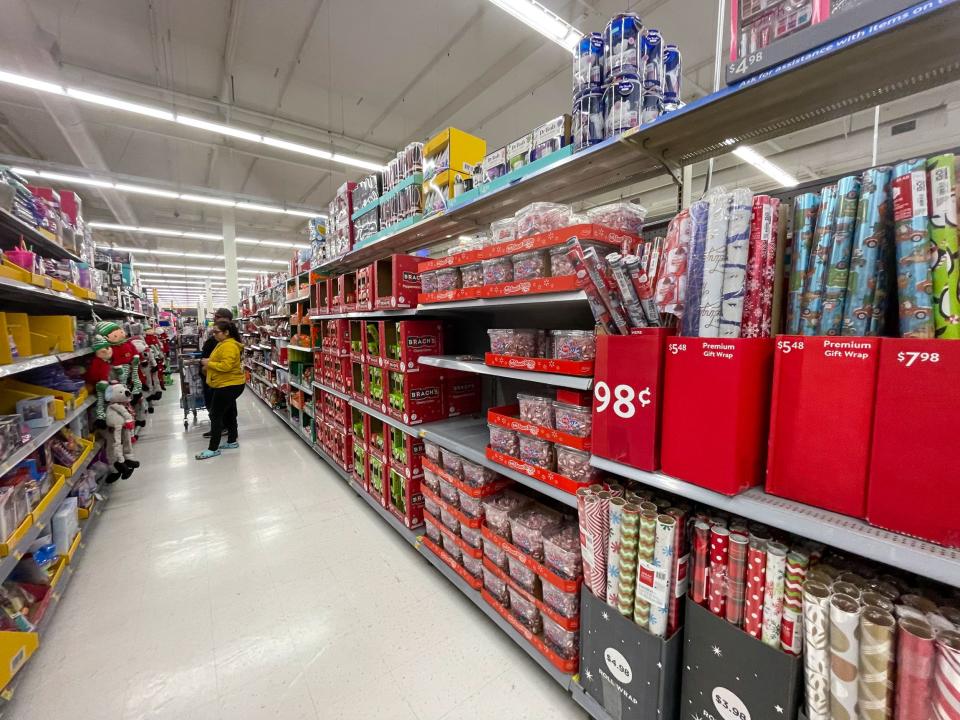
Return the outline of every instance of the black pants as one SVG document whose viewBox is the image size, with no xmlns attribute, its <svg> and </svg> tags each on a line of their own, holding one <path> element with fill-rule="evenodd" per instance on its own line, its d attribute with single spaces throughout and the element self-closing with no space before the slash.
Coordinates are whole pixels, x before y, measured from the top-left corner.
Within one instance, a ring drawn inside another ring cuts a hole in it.
<svg viewBox="0 0 960 720">
<path fill-rule="evenodd" d="M 237 423 L 237 409 L 236 402 L 246 385 L 240 384 L 212 389 L 212 398 L 209 413 L 211 422 L 209 450 L 217 451 L 220 445 L 222 430 L 227 429 L 227 442 L 236 442 L 238 430 Z"/>
<path fill-rule="evenodd" d="M 208 412 L 208 416 L 211 413 L 213 393 L 213 388 L 208 385 L 204 379 L 203 386 L 204 405 Z"/>
</svg>

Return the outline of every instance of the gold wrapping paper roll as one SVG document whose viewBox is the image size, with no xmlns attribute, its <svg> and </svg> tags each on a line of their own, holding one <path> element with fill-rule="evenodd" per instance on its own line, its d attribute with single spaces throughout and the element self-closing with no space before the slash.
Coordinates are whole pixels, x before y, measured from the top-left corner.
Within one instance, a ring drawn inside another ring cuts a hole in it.
<svg viewBox="0 0 960 720">
<path fill-rule="evenodd" d="M 859 628 L 860 634 L 858 702 L 860 720 L 886 720 L 892 712 L 893 690 L 893 675 L 896 627 L 896 621 L 889 612 L 875 607 L 865 607 L 861 615 Z"/>
</svg>

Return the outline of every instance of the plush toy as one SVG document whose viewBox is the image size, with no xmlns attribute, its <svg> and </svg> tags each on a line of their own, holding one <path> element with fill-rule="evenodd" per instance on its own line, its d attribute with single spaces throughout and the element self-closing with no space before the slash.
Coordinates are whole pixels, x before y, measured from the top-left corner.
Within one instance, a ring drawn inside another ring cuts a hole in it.
<svg viewBox="0 0 960 720">
<path fill-rule="evenodd" d="M 115 482 L 118 478 L 128 479 L 132 473 L 140 464 L 135 458 L 133 450 L 132 435 L 135 425 L 134 418 L 129 404 L 132 396 L 130 391 L 122 384 L 116 383 L 108 385 L 104 393 L 107 404 L 106 412 L 107 436 L 107 454 L 114 470 L 105 480 L 109 483 Z"/>
<path fill-rule="evenodd" d="M 130 341 L 137 352 L 140 360 L 139 371 L 145 402 L 138 403 L 136 407 L 136 422 L 139 427 L 144 427 L 146 423 L 146 413 L 154 413 L 153 400 L 156 394 L 156 390 L 154 386 L 154 377 L 152 371 L 152 367 L 155 363 L 152 353 L 144 338 L 140 336 L 133 336 Z"/>
<path fill-rule="evenodd" d="M 85 376 L 85 381 L 92 391 L 96 393 L 97 400 L 95 411 L 95 427 L 102 429 L 106 428 L 106 404 L 104 393 L 111 379 L 114 379 L 112 360 L 113 350 L 109 343 L 103 336 L 97 335 L 94 339 L 92 345 L 95 354 Z"/>
<path fill-rule="evenodd" d="M 153 385 L 155 389 L 152 400 L 159 401 L 162 397 L 162 393 L 164 386 L 164 356 L 161 339 L 158 334 L 160 331 L 155 326 L 147 329 L 145 336 L 145 340 L 149 347 L 153 357 L 152 373 L 153 377 Z"/>
<path fill-rule="evenodd" d="M 97 325 L 97 334 L 104 337 L 109 342 L 113 352 L 111 362 L 117 373 L 118 380 L 123 384 L 131 388 L 134 404 L 138 403 L 142 395 L 142 384 L 139 369 L 140 360 L 136 350 L 127 337 L 126 333 L 120 325 L 111 321 L 100 321 Z"/>
</svg>

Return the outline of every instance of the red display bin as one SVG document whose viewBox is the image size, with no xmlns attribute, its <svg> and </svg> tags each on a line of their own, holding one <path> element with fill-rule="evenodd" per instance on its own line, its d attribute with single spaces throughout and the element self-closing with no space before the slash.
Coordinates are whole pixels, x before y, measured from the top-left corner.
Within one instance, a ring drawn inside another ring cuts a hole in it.
<svg viewBox="0 0 960 720">
<path fill-rule="evenodd" d="M 414 256 L 397 254 L 376 260 L 371 268 L 374 289 L 373 296 L 373 306 L 380 309 L 407 308 L 416 307 L 421 287 L 420 278 L 417 267 L 422 258 Z"/>
<path fill-rule="evenodd" d="M 386 463 L 387 459 L 386 453 L 387 433 L 388 425 L 378 418 L 368 413 L 364 413 L 364 439 L 367 448 L 379 454 Z"/>
<path fill-rule="evenodd" d="M 423 367 L 419 373 L 409 373 L 390 371 L 384 371 L 386 375 L 385 382 L 386 405 L 388 414 L 406 424 L 415 425 L 446 418 L 444 402 L 444 377 L 438 369 Z"/>
<path fill-rule="evenodd" d="M 443 403 L 447 417 L 455 417 L 475 414 L 480 411 L 481 401 L 481 380 L 476 374 L 453 370 L 445 370 L 444 374 L 443 393 Z"/>
<path fill-rule="evenodd" d="M 365 395 L 364 402 L 369 406 L 382 412 L 386 412 L 386 404 L 387 382 L 386 372 L 382 367 L 371 365 L 364 365 L 365 381 Z"/>
<path fill-rule="evenodd" d="M 511 456 L 499 452 L 488 446 L 485 451 L 487 458 L 510 469 L 523 474 L 575 496 L 577 490 L 594 482 L 596 478 L 590 478 L 583 483 L 543 468 L 529 464 Z"/>
<path fill-rule="evenodd" d="M 388 474 L 389 486 L 387 490 L 387 509 L 409 529 L 421 528 L 424 523 L 424 498 L 421 492 L 421 481 L 419 477 L 409 477 L 404 474 L 403 469 L 395 466 L 390 462 Z"/>
<path fill-rule="evenodd" d="M 349 320 L 349 326 L 350 342 L 349 340 L 350 356 L 354 362 L 366 362 L 366 349 L 365 322 L 361 320 Z"/>
<path fill-rule="evenodd" d="M 323 396 L 323 414 L 333 426 L 340 428 L 349 429 L 351 424 L 351 406 L 345 399 L 333 394 L 319 391 Z"/>
<path fill-rule="evenodd" d="M 330 312 L 331 293 L 331 281 L 328 279 L 320 279 L 310 286 L 310 306 L 316 314 L 325 314 Z"/>
<path fill-rule="evenodd" d="M 540 439 L 584 451 L 591 451 L 591 437 L 580 437 L 524 421 L 519 418 L 519 405 L 511 405 L 492 408 L 487 411 L 488 423 L 506 428 Z"/>
<path fill-rule="evenodd" d="M 662 328 L 642 328 L 628 336 L 597 336 L 597 344 L 592 423 L 592 454 L 647 471 L 659 469 L 662 420 L 664 369 L 667 339 L 674 334 L 675 330 Z"/>
<path fill-rule="evenodd" d="M 769 493 L 856 517 L 865 517 L 870 446 L 880 342 L 879 338 L 778 336 L 776 340 L 765 490 Z"/>
<path fill-rule="evenodd" d="M 355 271 L 355 279 L 356 302 L 355 311 L 372 311 L 374 308 L 374 297 L 373 266 L 366 266 Z"/>
<path fill-rule="evenodd" d="M 345 319 L 325 319 L 319 324 L 320 343 L 315 342 L 315 346 L 320 346 L 324 352 L 337 356 L 350 356 L 350 322 Z"/>
<path fill-rule="evenodd" d="M 676 337 L 667 340 L 664 382 L 661 466 L 664 473 L 726 495 L 733 495 L 763 482 L 765 466 L 770 392 L 774 343 L 772 339 L 727 339 Z"/>
<path fill-rule="evenodd" d="M 579 361 L 495 354 L 488 351 L 485 355 L 485 362 L 487 366 L 526 371 L 569 375 L 587 377 L 594 375 L 594 360 Z"/>
<path fill-rule="evenodd" d="M 351 370 L 352 382 L 350 387 L 349 394 L 356 400 L 360 402 L 366 402 L 367 394 L 367 378 L 366 367 L 363 363 L 351 362 Z"/>
<path fill-rule="evenodd" d="M 423 467 L 422 463 L 425 452 L 424 444 L 421 438 L 410 435 L 395 427 L 387 427 L 389 459 L 391 467 L 403 473 L 406 478 L 423 477 Z"/>
<path fill-rule="evenodd" d="M 368 493 L 378 501 L 382 506 L 386 507 L 387 499 L 388 495 L 386 489 L 388 486 L 388 464 L 383 454 L 372 447 L 368 445 L 367 452 Z"/>
<path fill-rule="evenodd" d="M 356 274 L 352 271 L 335 277 L 336 287 L 333 303 L 333 308 L 335 312 L 347 312 L 355 310 L 356 304 Z"/>
<path fill-rule="evenodd" d="M 881 341 L 867 503 L 867 519 L 871 524 L 952 547 L 960 547 L 960 479 L 950 459 L 950 452 L 958 446 L 953 409 L 960 406 L 960 342 L 945 340 L 885 339 Z"/>
<path fill-rule="evenodd" d="M 367 450 L 362 438 L 355 435 L 353 438 L 353 468 L 352 475 L 355 482 L 365 491 L 369 491 L 368 467 L 367 456 Z"/>
<path fill-rule="evenodd" d="M 389 370 L 412 372 L 418 371 L 420 367 L 417 361 L 420 357 L 443 354 L 444 336 L 443 325 L 440 321 L 418 320 L 388 321 L 381 321 L 381 344 L 383 363 Z"/>
<path fill-rule="evenodd" d="M 364 360 L 367 364 L 374 365 L 379 367 L 383 365 L 383 348 L 384 346 L 382 334 L 383 321 L 363 321 L 364 355 Z"/>
</svg>

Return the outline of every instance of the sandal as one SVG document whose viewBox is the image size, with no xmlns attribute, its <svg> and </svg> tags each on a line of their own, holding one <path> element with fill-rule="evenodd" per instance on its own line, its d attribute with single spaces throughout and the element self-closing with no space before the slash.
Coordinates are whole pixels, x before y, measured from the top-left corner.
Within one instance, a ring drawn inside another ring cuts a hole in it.
<svg viewBox="0 0 960 720">
<path fill-rule="evenodd" d="M 220 444 L 220 450 L 227 449 L 239 449 L 239 442 L 225 442 Z"/>
<path fill-rule="evenodd" d="M 195 459 L 199 460 L 203 460 L 222 455 L 219 450 L 215 451 L 211 451 L 207 449 L 195 455 Z"/>
</svg>

